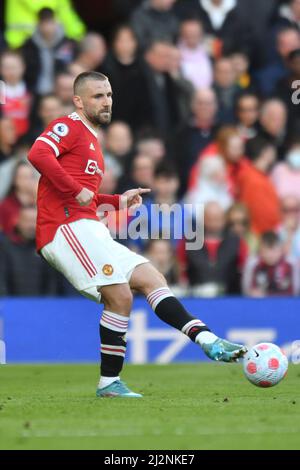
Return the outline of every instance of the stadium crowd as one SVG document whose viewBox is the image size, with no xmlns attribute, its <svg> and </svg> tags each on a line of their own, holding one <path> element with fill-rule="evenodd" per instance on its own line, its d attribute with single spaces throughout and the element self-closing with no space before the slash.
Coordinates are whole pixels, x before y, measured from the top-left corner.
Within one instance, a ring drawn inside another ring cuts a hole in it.
<svg viewBox="0 0 300 470">
<path fill-rule="evenodd" d="M 145 201 L 152 231 L 160 234 L 163 229 L 161 219 L 151 212 L 151 204 L 164 204 L 164 211 L 174 204 L 205 204 L 204 248 L 194 251 L 186 251 L 184 240 L 158 239 L 127 241 L 130 247 L 143 253 L 156 265 L 179 293 L 199 296 L 244 295 L 256 297 L 298 295 L 300 291 L 300 54 L 300 0 L 281 1 L 227 0 L 169 0 L 113 1 L 123 22 L 115 24 L 110 37 L 87 29 L 71 2 L 43 1 L 37 11 L 32 12 L 28 3 L 28 27 L 22 31 L 23 15 L 10 20 L 8 2 L 5 29 L 0 38 L 0 76 L 2 81 L 0 117 L 0 296 L 77 295 L 61 276 L 49 267 L 35 251 L 36 195 L 38 176 L 26 159 L 27 152 L 36 138 L 52 120 L 73 112 L 72 89 L 74 79 L 81 71 L 96 70 L 109 76 L 114 96 L 112 123 L 98 132 L 107 165 L 101 193 L 118 193 L 134 187 L 150 187 L 153 191 Z M 118 224 L 129 224 L 130 216 L 119 213 Z"/>
</svg>

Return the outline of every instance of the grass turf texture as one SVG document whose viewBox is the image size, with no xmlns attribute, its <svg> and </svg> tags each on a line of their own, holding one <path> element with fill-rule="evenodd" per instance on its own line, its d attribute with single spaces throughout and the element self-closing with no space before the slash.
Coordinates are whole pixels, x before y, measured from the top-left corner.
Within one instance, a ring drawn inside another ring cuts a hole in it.
<svg viewBox="0 0 300 470">
<path fill-rule="evenodd" d="M 123 377 L 134 390 L 145 394 L 144 399 L 96 399 L 94 386 L 97 376 L 97 367 L 89 365 L 37 365 L 0 366 L 0 449 L 99 449 L 114 450 L 147 449 L 151 450 L 182 449 L 300 449 L 300 367 L 290 366 L 287 378 L 274 389 L 259 389 L 247 382 L 239 365 L 205 364 L 188 364 L 161 366 L 126 366 Z"/>
</svg>

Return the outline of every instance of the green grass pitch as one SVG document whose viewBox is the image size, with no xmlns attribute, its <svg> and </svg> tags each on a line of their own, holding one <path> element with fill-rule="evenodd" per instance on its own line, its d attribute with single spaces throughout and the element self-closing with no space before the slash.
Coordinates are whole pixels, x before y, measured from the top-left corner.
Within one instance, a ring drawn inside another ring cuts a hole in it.
<svg viewBox="0 0 300 470">
<path fill-rule="evenodd" d="M 92 449 L 121 450 L 144 449 L 148 450 L 179 449 L 185 450 L 198 449 L 300 449 L 300 366 L 290 366 L 287 378 L 274 389 L 259 389 L 247 382 L 239 365 L 198 364 L 126 366 L 123 377 L 134 390 L 144 393 L 144 398 L 139 400 L 111 399 L 97 399 L 94 394 L 98 371 L 96 365 L 14 365 L 0 366 L 0 449 Z"/>
</svg>

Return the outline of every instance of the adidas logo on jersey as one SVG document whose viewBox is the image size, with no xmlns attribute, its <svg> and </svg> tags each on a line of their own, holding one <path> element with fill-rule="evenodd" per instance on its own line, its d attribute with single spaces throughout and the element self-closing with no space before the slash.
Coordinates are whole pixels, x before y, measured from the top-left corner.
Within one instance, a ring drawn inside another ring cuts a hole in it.
<svg viewBox="0 0 300 470">
<path fill-rule="evenodd" d="M 95 148 L 93 143 L 91 143 L 89 149 L 95 151 Z"/>
</svg>

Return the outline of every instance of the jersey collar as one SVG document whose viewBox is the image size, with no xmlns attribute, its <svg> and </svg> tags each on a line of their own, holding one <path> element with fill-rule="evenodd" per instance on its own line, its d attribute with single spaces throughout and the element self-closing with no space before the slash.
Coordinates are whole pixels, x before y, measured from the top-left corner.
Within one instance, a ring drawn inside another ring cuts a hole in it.
<svg viewBox="0 0 300 470">
<path fill-rule="evenodd" d="M 73 115 L 75 115 L 88 129 L 95 137 L 96 138 L 98 138 L 98 136 L 97 132 L 82 119 L 77 112 L 74 112 Z"/>
</svg>

